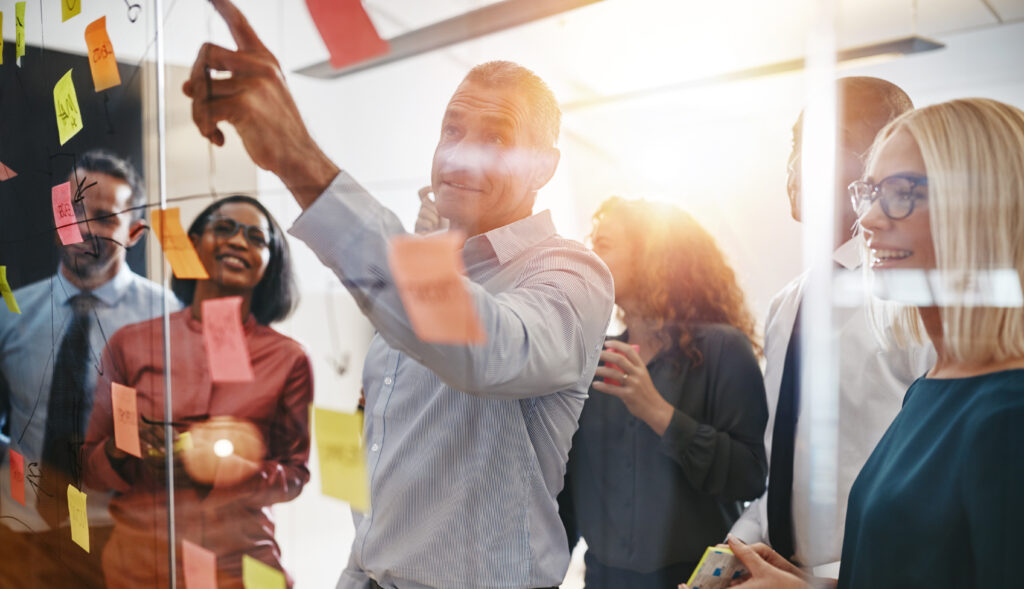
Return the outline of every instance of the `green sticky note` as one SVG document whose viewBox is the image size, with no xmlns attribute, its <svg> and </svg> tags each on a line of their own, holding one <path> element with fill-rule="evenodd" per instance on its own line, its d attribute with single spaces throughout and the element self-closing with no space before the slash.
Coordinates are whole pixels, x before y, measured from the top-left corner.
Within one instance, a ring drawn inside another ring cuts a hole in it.
<svg viewBox="0 0 1024 589">
<path fill-rule="evenodd" d="M 26 2 L 22 1 L 15 4 L 16 20 L 16 57 L 20 57 L 25 55 L 25 10 Z"/>
<path fill-rule="evenodd" d="M 6 266 L 0 265 L 0 293 L 5 301 L 9 311 L 15 313 L 20 314 L 21 312 L 13 293 L 13 292 L 7 281 L 6 272 Z"/>
<path fill-rule="evenodd" d="M 57 83 L 54 90 L 55 109 L 59 134 L 60 144 L 64 144 L 84 127 L 72 78 L 72 70 L 69 69 Z"/>
<path fill-rule="evenodd" d="M 361 438 L 363 422 L 362 414 L 349 414 L 321 408 L 314 408 L 315 435 L 320 467 L 322 493 L 348 502 L 355 511 L 366 512 L 370 506 L 369 489 L 365 453 L 362 447 Z"/>
<path fill-rule="evenodd" d="M 61 0 L 62 14 L 62 22 L 68 20 L 81 12 L 81 0 Z"/>
<path fill-rule="evenodd" d="M 248 555 L 243 555 L 242 559 L 243 585 L 245 589 L 286 589 L 286 580 L 284 574 L 280 571 Z"/>
</svg>

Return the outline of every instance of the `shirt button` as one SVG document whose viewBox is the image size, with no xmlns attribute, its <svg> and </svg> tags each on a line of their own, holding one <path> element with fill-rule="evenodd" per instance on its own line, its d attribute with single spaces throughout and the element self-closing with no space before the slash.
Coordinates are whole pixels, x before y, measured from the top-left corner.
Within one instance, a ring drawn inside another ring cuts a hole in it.
<svg viewBox="0 0 1024 589">
<path fill-rule="evenodd" d="M 379 449 L 379 444 L 375 443 L 374 443 L 371 448 L 372 453 L 373 452 L 377 452 Z"/>
<path fill-rule="evenodd" d="M 384 380 L 384 384 L 387 385 L 391 385 L 393 381 L 394 380 L 390 377 L 386 377 Z"/>
</svg>

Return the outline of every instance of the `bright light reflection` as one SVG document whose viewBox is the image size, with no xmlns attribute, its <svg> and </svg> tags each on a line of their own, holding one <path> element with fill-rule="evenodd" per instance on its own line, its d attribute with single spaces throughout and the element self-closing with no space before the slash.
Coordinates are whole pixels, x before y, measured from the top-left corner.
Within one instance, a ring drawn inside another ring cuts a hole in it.
<svg viewBox="0 0 1024 589">
<path fill-rule="evenodd" d="M 214 443 L 213 450 L 216 456 L 223 458 L 231 455 L 234 451 L 233 443 L 229 440 L 225 439 L 221 439 Z"/>
</svg>

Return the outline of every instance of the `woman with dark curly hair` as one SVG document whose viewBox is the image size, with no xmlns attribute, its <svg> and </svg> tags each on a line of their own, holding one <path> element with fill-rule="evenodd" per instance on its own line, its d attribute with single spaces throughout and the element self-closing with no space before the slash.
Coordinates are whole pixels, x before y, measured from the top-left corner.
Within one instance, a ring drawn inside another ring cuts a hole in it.
<svg viewBox="0 0 1024 589">
<path fill-rule="evenodd" d="M 753 320 L 735 276 L 712 237 L 689 214 L 669 205 L 613 197 L 602 204 L 594 218 L 593 249 L 609 267 L 615 282 L 615 300 L 626 331 L 608 340 L 570 452 L 565 488 L 559 501 L 571 546 L 582 536 L 587 541 L 586 587 L 675 587 L 687 579 L 707 546 L 721 541 L 742 511 L 742 501 L 756 498 L 764 491 L 767 469 L 763 439 L 767 410 Z"/>
</svg>

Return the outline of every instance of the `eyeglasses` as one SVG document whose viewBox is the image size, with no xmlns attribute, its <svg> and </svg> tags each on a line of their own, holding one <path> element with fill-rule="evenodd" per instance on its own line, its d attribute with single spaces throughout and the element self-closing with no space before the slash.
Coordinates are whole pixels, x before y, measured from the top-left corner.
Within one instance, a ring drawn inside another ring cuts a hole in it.
<svg viewBox="0 0 1024 589">
<path fill-rule="evenodd" d="M 244 230 L 243 233 L 247 242 L 254 247 L 262 249 L 269 247 L 269 241 L 265 232 L 261 227 L 242 224 L 231 218 L 227 217 L 211 217 L 207 226 L 217 238 L 228 240 L 238 233 L 239 230 Z"/>
<path fill-rule="evenodd" d="M 851 183 L 848 188 L 853 208 L 859 217 L 863 217 L 875 201 L 879 200 L 883 212 L 889 219 L 898 220 L 906 218 L 913 212 L 916 201 L 926 199 L 927 178 L 922 176 L 895 175 L 885 178 L 875 185 L 865 181 L 856 181 Z"/>
</svg>

